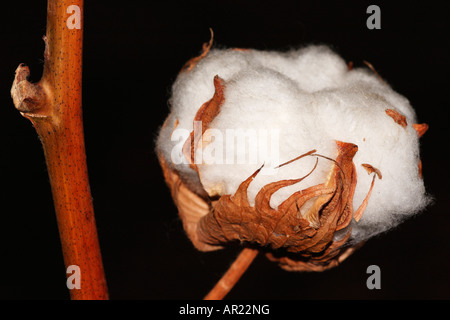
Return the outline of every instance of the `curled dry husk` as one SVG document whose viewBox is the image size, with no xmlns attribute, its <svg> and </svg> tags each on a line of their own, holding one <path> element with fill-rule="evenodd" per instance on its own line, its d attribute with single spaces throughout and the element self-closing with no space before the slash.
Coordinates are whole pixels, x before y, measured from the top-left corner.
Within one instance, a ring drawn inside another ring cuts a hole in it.
<svg viewBox="0 0 450 320">
<path fill-rule="evenodd" d="M 353 198 L 357 181 L 355 165 L 352 160 L 359 148 L 354 144 L 336 141 L 337 154 L 334 160 L 317 154 L 313 150 L 281 165 L 286 165 L 302 157 L 309 156 L 322 157 L 333 163 L 326 182 L 296 192 L 291 195 L 275 209 L 270 206 L 270 198 L 279 189 L 299 182 L 307 177 L 315 168 L 306 176 L 294 179 L 272 182 L 260 189 L 255 198 L 254 206 L 250 205 L 247 195 L 247 189 L 262 168 L 257 169 L 254 173 L 242 182 L 235 193 L 224 195 L 217 199 L 209 198 L 206 191 L 200 194 L 190 189 L 189 185 L 163 156 L 159 153 L 159 160 L 166 180 L 179 213 L 185 231 L 196 248 L 201 251 L 210 251 L 220 249 L 225 245 L 238 242 L 260 248 L 270 260 L 278 262 L 281 267 L 290 271 L 321 271 L 337 266 L 363 243 L 349 245 L 348 241 L 351 234 L 351 220 L 358 222 L 361 218 L 369 200 L 376 177 L 382 178 L 381 172 L 369 164 L 362 164 L 368 173 L 374 175 L 366 197 L 358 209 L 353 209 Z M 193 131 L 185 143 L 183 152 L 193 170 L 199 172 L 193 160 L 196 148 L 210 123 L 220 111 L 220 107 L 225 99 L 224 92 L 225 82 L 217 75 L 214 79 L 215 92 L 213 97 L 202 105 L 197 112 L 194 121 L 202 121 L 202 131 L 195 136 Z M 189 61 L 180 72 L 189 72 L 201 58 L 207 54 L 211 46 L 211 42 L 203 47 L 203 52 L 200 56 Z M 392 110 L 385 111 L 399 124 L 405 126 L 406 120 Z M 420 137 L 426 130 L 427 125 L 413 125 Z M 301 213 L 301 209 L 308 202 L 306 213 Z"/>
</svg>

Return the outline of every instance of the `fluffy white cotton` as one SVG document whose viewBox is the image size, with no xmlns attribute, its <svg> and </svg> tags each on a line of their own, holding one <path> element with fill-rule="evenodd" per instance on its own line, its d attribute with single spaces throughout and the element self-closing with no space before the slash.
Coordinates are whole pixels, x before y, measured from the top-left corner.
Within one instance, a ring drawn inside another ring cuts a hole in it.
<svg viewBox="0 0 450 320">
<path fill-rule="evenodd" d="M 182 132 L 191 132 L 193 128 L 193 119 L 199 108 L 214 95 L 213 77 L 217 75 L 225 81 L 225 100 L 218 115 L 211 124 L 210 136 L 215 138 L 204 149 L 204 154 L 217 156 L 214 163 L 198 163 L 200 179 L 187 163 L 174 165 L 191 187 L 199 192 L 203 188 L 211 195 L 233 194 L 241 182 L 249 176 L 264 163 L 267 168 L 288 161 L 315 148 L 317 153 L 335 159 L 337 154 L 335 140 L 357 144 L 359 149 L 354 158 L 358 180 L 354 197 L 354 209 L 358 208 L 367 194 L 373 179 L 360 164 L 367 163 L 379 169 L 384 177 L 377 179 L 368 205 L 360 221 L 352 224 L 352 237 L 354 241 L 361 241 L 395 226 L 404 219 L 422 210 L 428 202 L 423 181 L 418 175 L 419 152 L 418 135 L 411 125 L 417 122 L 415 113 L 408 100 L 394 91 L 371 71 L 366 69 L 354 69 L 349 71 L 344 60 L 326 46 L 311 46 L 285 53 L 260 51 L 212 50 L 190 71 L 181 73 L 173 85 L 170 115 L 160 133 L 157 144 L 160 151 L 170 163 L 187 136 L 182 137 Z M 261 187 L 270 182 L 301 177 L 312 171 L 317 158 L 309 156 L 282 167 L 275 172 L 270 170 L 257 176 L 249 187 L 248 195 L 251 203 Z M 323 158 L 319 158 L 318 164 L 313 173 L 300 183 L 279 190 L 272 198 L 271 204 L 274 208 L 294 192 L 325 181 L 333 163 Z M 256 133 L 257 141 L 247 136 L 244 150 L 239 153 L 237 139 L 230 132 L 239 135 L 239 132 Z M 405 129 L 386 114 L 385 109 L 393 109 L 406 117 L 408 125 Z M 252 146 L 260 152 L 265 147 L 268 153 L 258 153 L 255 161 Z M 245 156 L 242 164 L 237 163 L 239 155 Z"/>
</svg>

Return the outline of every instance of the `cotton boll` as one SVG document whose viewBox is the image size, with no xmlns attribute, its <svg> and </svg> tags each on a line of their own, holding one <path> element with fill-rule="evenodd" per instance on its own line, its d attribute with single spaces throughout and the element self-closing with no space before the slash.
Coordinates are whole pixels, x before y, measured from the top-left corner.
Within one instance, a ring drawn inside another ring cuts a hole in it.
<svg viewBox="0 0 450 320">
<path fill-rule="evenodd" d="M 366 197 L 374 175 L 369 175 L 362 165 L 368 163 L 382 172 L 382 179 L 376 179 L 368 204 L 360 220 L 352 222 L 351 242 L 357 243 L 394 227 L 403 220 L 420 211 L 428 204 L 424 184 L 418 173 L 419 153 L 419 143 L 417 133 L 411 125 L 416 122 L 416 115 L 408 100 L 396 92 L 374 72 L 364 69 L 348 70 L 346 62 L 326 46 L 311 46 L 283 53 L 251 50 L 212 50 L 189 71 L 180 73 L 173 86 L 171 100 L 171 113 L 160 133 L 157 143 L 158 150 L 169 163 L 174 148 L 187 139 L 173 141 L 174 130 L 192 131 L 194 117 L 201 106 L 212 98 L 215 91 L 213 80 L 217 74 L 224 82 L 224 101 L 218 114 L 209 125 L 209 130 L 203 138 L 205 155 L 220 155 L 221 163 L 198 163 L 196 172 L 187 162 L 170 164 L 177 170 L 184 181 L 198 194 L 207 193 L 211 198 L 234 194 L 241 183 L 263 164 L 268 168 L 286 162 L 314 149 L 319 156 L 308 156 L 277 169 L 275 174 L 259 174 L 252 182 L 247 191 L 250 204 L 254 204 L 255 196 L 261 188 L 271 182 L 309 176 L 301 182 L 278 190 L 272 197 L 270 204 L 275 209 L 294 192 L 322 183 L 328 178 L 334 163 L 326 158 L 335 159 L 337 155 L 336 141 L 351 143 L 359 146 L 353 160 L 356 169 L 357 181 L 352 205 L 356 210 Z M 264 140 L 264 134 L 277 134 L 279 139 L 272 144 L 266 141 L 265 146 L 271 152 L 250 161 L 255 140 L 246 140 L 245 148 L 238 150 L 236 137 L 227 141 L 227 130 L 233 132 L 254 132 L 260 140 L 257 144 Z M 407 125 L 403 127 L 385 112 L 388 108 L 405 117 Z M 242 163 L 236 161 L 240 157 L 247 160 Z M 232 156 L 227 158 L 227 150 Z M 311 174 L 317 160 L 317 166 Z"/>
</svg>

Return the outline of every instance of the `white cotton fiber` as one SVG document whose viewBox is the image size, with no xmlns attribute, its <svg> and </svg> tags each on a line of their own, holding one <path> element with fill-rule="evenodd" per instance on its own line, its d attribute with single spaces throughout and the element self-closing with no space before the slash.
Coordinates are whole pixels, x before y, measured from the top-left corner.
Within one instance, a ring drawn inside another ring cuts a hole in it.
<svg viewBox="0 0 450 320">
<path fill-rule="evenodd" d="M 418 134 L 411 125 L 417 123 L 415 113 L 407 99 L 395 92 L 370 69 L 358 69 L 348 70 L 346 62 L 326 46 L 311 46 L 285 53 L 260 51 L 212 50 L 189 71 L 180 73 L 173 87 L 171 101 L 171 113 L 158 138 L 158 148 L 165 158 L 173 161 L 174 150 L 180 147 L 187 137 L 182 138 L 173 132 L 176 121 L 176 131 L 192 132 L 195 115 L 200 107 L 214 95 L 213 79 L 217 74 L 225 83 L 225 101 L 221 107 L 220 112 L 210 125 L 210 135 L 216 138 L 203 148 L 205 153 L 220 155 L 217 145 L 225 146 L 222 159 L 226 160 L 225 153 L 231 150 L 234 157 L 227 160 L 232 163 L 201 163 L 197 165 L 201 181 L 187 163 L 173 165 L 189 183 L 191 188 L 200 192 L 203 188 L 212 196 L 234 193 L 241 182 L 249 176 L 264 163 L 268 167 L 284 163 L 315 148 L 317 154 L 335 159 L 337 155 L 335 140 L 356 144 L 359 148 L 353 160 L 357 171 L 357 184 L 353 201 L 355 211 L 366 196 L 373 178 L 360 164 L 367 163 L 381 171 L 383 179 L 377 179 L 367 207 L 360 221 L 352 224 L 352 240 L 358 242 L 394 227 L 404 219 L 422 210 L 428 203 L 423 181 L 418 173 L 419 153 Z M 267 183 L 284 179 L 299 178 L 309 173 L 318 159 L 318 165 L 312 174 L 298 184 L 280 189 L 272 198 L 271 204 L 274 208 L 294 192 L 325 181 L 333 165 L 330 160 L 308 156 L 280 168 L 276 172 L 268 170 L 265 174 L 259 174 L 253 181 L 248 190 L 249 199 L 252 204 L 256 193 Z M 251 142 L 243 151 L 246 161 L 242 164 L 237 164 L 236 143 L 225 138 L 227 130 L 254 132 L 258 133 L 258 147 L 261 140 L 270 153 L 250 163 Z M 408 125 L 404 128 L 386 114 L 386 109 L 392 109 L 405 116 Z M 270 136 L 265 140 L 261 138 L 265 133 Z M 221 136 L 224 144 L 218 144 Z"/>
</svg>

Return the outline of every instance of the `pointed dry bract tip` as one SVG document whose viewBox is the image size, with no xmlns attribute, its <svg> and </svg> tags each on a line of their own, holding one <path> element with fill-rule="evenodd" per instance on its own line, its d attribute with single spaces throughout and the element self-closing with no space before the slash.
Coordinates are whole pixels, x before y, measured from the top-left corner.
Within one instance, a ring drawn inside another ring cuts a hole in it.
<svg viewBox="0 0 450 320">
<path fill-rule="evenodd" d="M 188 72 L 194 68 L 196 64 L 208 54 L 212 46 L 213 42 L 214 34 L 212 29 L 210 28 L 211 37 L 208 43 L 204 43 L 202 47 L 202 53 L 198 56 L 191 59 L 184 65 L 180 71 L 180 73 L 184 72 Z"/>
<path fill-rule="evenodd" d="M 349 61 L 351 62 L 348 62 L 347 66 L 347 70 L 349 71 L 353 70 L 353 61 Z"/>
<path fill-rule="evenodd" d="M 372 64 L 370 62 L 363 60 L 363 62 L 369 69 L 373 71 L 376 76 L 383 82 L 385 82 L 385 81 L 376 70 Z"/>
<path fill-rule="evenodd" d="M 377 178 L 382 179 L 382 176 L 381 171 L 369 164 L 364 163 L 360 165 L 368 172 L 368 174 L 374 173 L 379 177 Z"/>
<path fill-rule="evenodd" d="M 428 130 L 429 129 L 429 125 L 425 123 L 421 123 L 423 124 L 414 124 L 412 125 L 414 129 L 415 129 L 417 133 L 419 138 L 423 136 Z"/>
<path fill-rule="evenodd" d="M 374 186 L 376 176 L 377 178 L 377 175 L 379 179 L 382 179 L 382 176 L 381 171 L 369 164 L 361 164 L 361 166 L 366 170 L 369 175 L 373 173 L 375 173 L 374 177 L 373 177 L 371 185 L 369 190 L 365 198 L 359 208 L 355 211 L 354 216 L 355 222 L 359 222 L 366 208 Z"/>
</svg>

